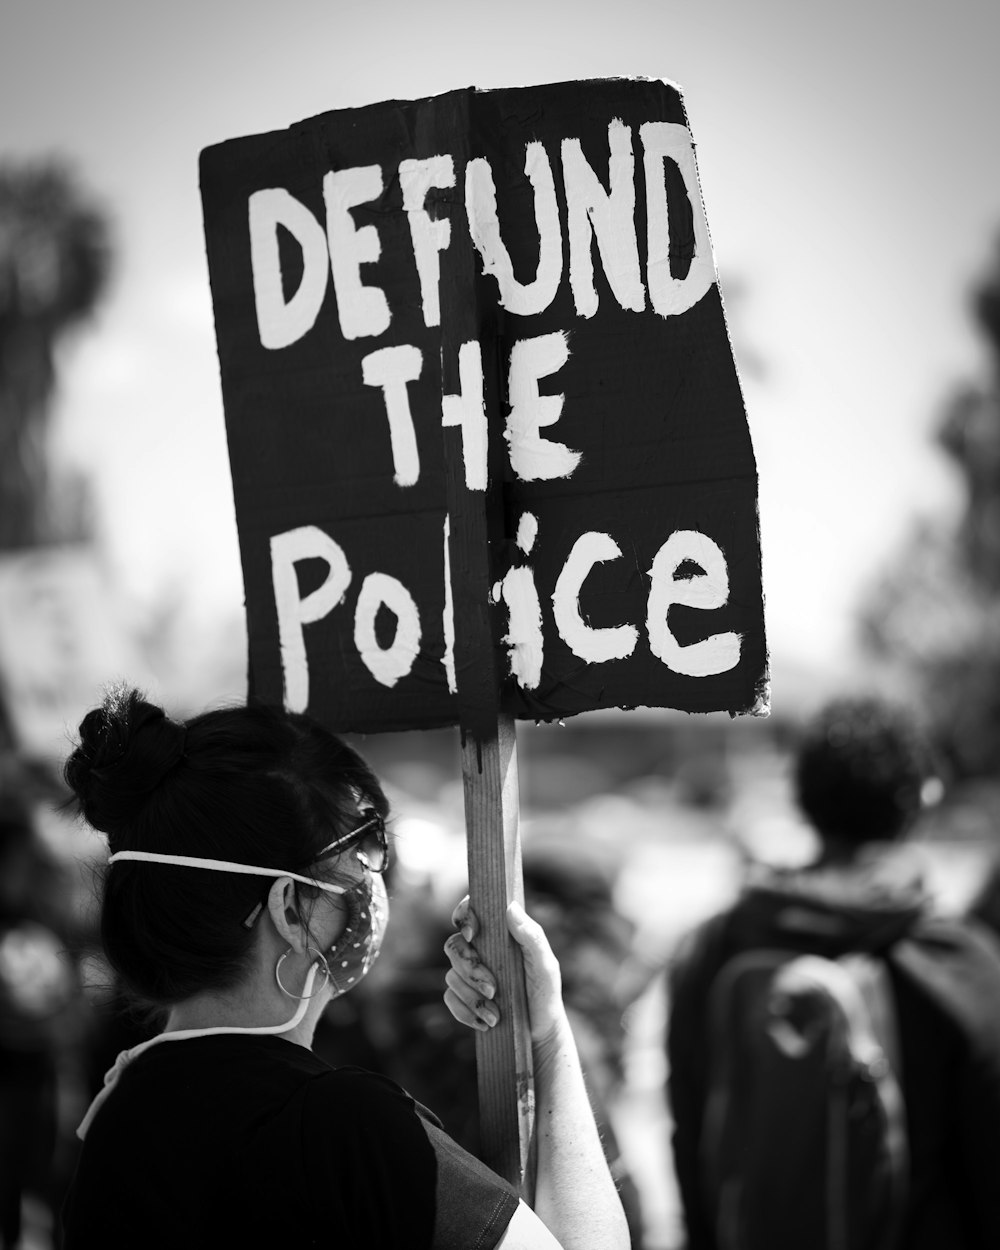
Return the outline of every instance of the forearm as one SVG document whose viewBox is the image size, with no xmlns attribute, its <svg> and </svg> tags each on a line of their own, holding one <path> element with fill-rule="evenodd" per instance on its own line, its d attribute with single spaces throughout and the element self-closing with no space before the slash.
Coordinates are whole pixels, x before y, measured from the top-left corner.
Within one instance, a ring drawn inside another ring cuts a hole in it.
<svg viewBox="0 0 1000 1250">
<path fill-rule="evenodd" d="M 564 1016 L 545 1042 L 536 1043 L 534 1050 L 536 1110 L 535 1131 L 537 1167 L 534 1210 L 566 1250 L 628 1250 L 630 1238 L 625 1216 L 605 1158 L 587 1094 L 578 1055 L 568 1020 Z"/>
</svg>

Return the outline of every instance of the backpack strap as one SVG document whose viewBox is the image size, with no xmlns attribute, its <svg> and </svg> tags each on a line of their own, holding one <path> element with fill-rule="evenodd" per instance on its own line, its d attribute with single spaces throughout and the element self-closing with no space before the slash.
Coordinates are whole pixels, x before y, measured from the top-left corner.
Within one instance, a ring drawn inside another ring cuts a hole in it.
<svg viewBox="0 0 1000 1250">
<path fill-rule="evenodd" d="M 886 962 L 876 955 L 852 954 L 841 957 L 838 962 L 848 970 L 855 985 L 863 997 L 868 1019 L 871 1024 L 875 1039 L 898 1078 L 902 1071 L 902 1059 L 894 992 L 891 976 Z"/>
<path fill-rule="evenodd" d="M 902 1086 L 901 1049 L 892 977 L 885 959 L 873 954 L 854 954 L 841 957 L 837 962 L 847 970 L 865 1003 L 865 1014 L 878 1049 L 870 1074 L 879 1091 L 886 1118 L 886 1141 L 892 1162 L 892 1185 L 896 1195 L 892 1205 L 893 1217 L 881 1244 L 888 1250 L 898 1243 L 908 1202 L 910 1169 L 909 1136 Z"/>
</svg>

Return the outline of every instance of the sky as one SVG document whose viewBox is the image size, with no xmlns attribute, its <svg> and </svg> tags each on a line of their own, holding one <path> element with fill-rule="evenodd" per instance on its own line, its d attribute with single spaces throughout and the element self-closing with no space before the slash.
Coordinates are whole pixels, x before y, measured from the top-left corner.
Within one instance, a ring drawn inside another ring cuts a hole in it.
<svg viewBox="0 0 1000 1250">
<path fill-rule="evenodd" d="M 609 76 L 664 77 L 681 86 L 697 150 L 702 189 L 758 462 L 764 583 L 775 701 L 795 673 L 850 674 L 857 662 L 853 620 L 873 581 L 893 561 L 916 516 L 952 516 L 961 502 L 957 478 L 931 437 L 952 388 L 985 375 L 986 361 L 968 310 L 968 293 L 1000 234 L 1000 162 L 995 157 L 1000 88 L 995 62 L 1000 12 L 994 1 L 846 0 L 829 7 L 805 0 L 629 0 L 405 2 L 174 0 L 168 7 L 109 0 L 71 6 L 51 0 L 7 0 L 0 18 L 0 158 L 64 155 L 113 221 L 115 278 L 96 319 L 65 346 L 54 429 L 56 455 L 94 474 L 104 546 L 124 600 L 140 607 L 174 595 L 193 628 L 242 610 L 242 589 L 202 227 L 196 162 L 203 146 L 278 128 L 329 109 L 432 94 L 461 86 L 500 87 Z"/>
</svg>

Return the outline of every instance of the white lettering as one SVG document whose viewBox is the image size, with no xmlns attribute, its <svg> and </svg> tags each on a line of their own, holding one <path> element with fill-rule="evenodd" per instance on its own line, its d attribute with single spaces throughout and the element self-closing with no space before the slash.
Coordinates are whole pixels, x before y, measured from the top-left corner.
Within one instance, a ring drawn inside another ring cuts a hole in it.
<svg viewBox="0 0 1000 1250">
<path fill-rule="evenodd" d="M 715 609 L 726 605 L 729 595 L 728 572 L 725 555 L 716 543 L 699 531 L 681 530 L 673 533 L 657 552 L 650 569 L 651 585 L 647 603 L 647 629 L 652 653 L 673 671 L 690 676 L 701 677 L 729 671 L 739 663 L 741 651 L 741 635 L 731 632 L 716 634 L 692 644 L 681 646 L 671 632 L 668 623 L 668 611 L 673 604 L 680 604 L 703 610 Z M 703 572 L 689 577 L 677 577 L 677 571 L 686 561 L 697 565 Z"/>
<path fill-rule="evenodd" d="M 741 661 L 742 636 L 734 631 L 719 633 L 682 646 L 669 627 L 669 610 L 676 605 L 699 610 L 721 609 L 730 599 L 726 557 L 717 543 L 698 531 L 684 530 L 672 533 L 653 558 L 646 607 L 646 625 L 651 653 L 675 673 L 698 678 L 730 671 Z M 353 574 L 341 545 L 315 526 L 306 526 L 272 536 L 270 543 L 273 587 L 277 616 L 285 705 L 290 711 L 308 711 L 310 682 L 304 627 L 322 619 L 344 602 Z M 390 575 L 373 571 L 364 577 L 354 614 L 353 642 L 361 660 L 376 682 L 391 688 L 411 672 L 421 649 L 421 619 L 416 601 L 405 585 Z M 591 626 L 581 607 L 580 596 L 586 580 L 597 564 L 622 558 L 621 548 L 607 532 L 587 531 L 576 540 L 558 576 L 551 600 L 557 632 L 573 654 L 588 665 L 630 658 L 635 650 L 639 631 L 630 623 L 601 627 Z M 502 639 L 508 654 L 510 673 L 524 690 L 536 690 L 542 679 L 545 640 L 541 604 L 530 559 L 539 534 L 536 515 L 524 511 L 517 522 L 515 562 L 490 590 L 490 603 L 506 605 L 507 630 Z M 445 514 L 442 531 L 444 586 L 442 613 L 444 652 L 441 661 L 450 694 L 458 690 L 455 658 L 456 624 L 450 553 L 450 516 Z M 321 583 L 306 595 L 300 589 L 297 565 L 314 558 L 328 567 Z M 375 628 L 384 607 L 395 619 L 392 641 L 383 647 Z"/>
<path fill-rule="evenodd" d="M 648 236 L 647 281 L 651 304 L 658 314 L 665 317 L 685 312 L 703 297 L 717 279 L 690 134 L 686 127 L 677 123 L 649 122 L 639 128 L 644 150 Z M 682 176 L 693 219 L 694 253 L 687 276 L 675 279 L 671 273 L 670 258 L 671 243 L 667 192 L 664 175 L 664 160 L 673 161 Z"/>
<path fill-rule="evenodd" d="M 578 315 L 591 318 L 598 310 L 598 297 L 594 282 L 592 247 L 595 236 L 608 282 L 615 297 L 622 308 L 640 312 L 645 309 L 645 291 L 641 280 L 635 221 L 634 160 L 631 129 L 616 118 L 608 127 L 610 191 L 606 191 L 585 157 L 579 139 L 564 139 L 561 148 L 568 213 L 568 232 L 570 248 L 570 282 Z"/>
<path fill-rule="evenodd" d="M 373 165 L 328 172 L 322 181 L 326 207 L 328 246 L 341 330 L 346 340 L 377 336 L 388 328 L 392 316 L 382 289 L 362 285 L 359 266 L 377 261 L 381 254 L 381 244 L 374 224 L 357 228 L 350 210 L 379 196 L 384 188 L 380 165 Z"/>
<path fill-rule="evenodd" d="M 568 338 L 564 332 L 558 331 L 514 343 L 510 356 L 508 380 L 508 400 L 510 407 L 504 436 L 509 446 L 510 463 L 516 476 L 523 481 L 546 480 L 571 476 L 582 455 L 557 441 L 544 439 L 540 434 L 540 427 L 554 424 L 560 417 L 564 401 L 564 395 L 541 395 L 538 390 L 539 379 L 557 372 L 569 358 Z"/>
<path fill-rule="evenodd" d="M 383 573 L 371 573 L 364 580 L 358 599 L 355 615 L 354 643 L 364 664 L 379 683 L 391 688 L 410 672 L 420 649 L 421 631 L 417 606 L 406 587 L 395 578 Z M 382 605 L 396 616 L 396 626 L 393 640 L 388 648 L 382 648 L 376 636 L 375 620 Z"/>
<path fill-rule="evenodd" d="M 526 145 L 525 172 L 534 190 L 535 217 L 539 238 L 539 262 L 534 281 L 523 285 L 515 278 L 510 255 L 501 237 L 497 210 L 496 191 L 491 168 L 487 160 L 475 157 L 467 166 L 465 188 L 467 213 L 471 238 L 482 258 L 484 272 L 495 276 L 499 289 L 499 302 L 513 314 L 532 315 L 543 312 L 555 297 L 562 275 L 562 236 L 552 171 L 545 149 L 540 142 L 531 142 Z"/>
<path fill-rule="evenodd" d="M 412 486 L 418 481 L 420 470 L 419 452 L 407 388 L 407 384 L 419 379 L 422 368 L 422 352 L 410 344 L 380 349 L 364 357 L 362 361 L 362 373 L 364 384 L 382 388 L 388 421 L 395 483 L 402 487 Z"/>
<path fill-rule="evenodd" d="M 559 634 L 577 657 L 591 663 L 627 658 L 634 650 L 638 637 L 638 630 L 630 624 L 595 629 L 583 620 L 580 610 L 579 596 L 583 584 L 595 564 L 620 558 L 621 550 L 616 542 L 606 533 L 591 531 L 580 536 L 576 541 L 557 580 L 552 598 L 555 621 Z"/>
<path fill-rule="evenodd" d="M 482 359 L 479 344 L 473 341 L 462 344 L 459 349 L 459 367 L 460 395 L 442 395 L 442 426 L 461 427 L 466 487 L 471 490 L 485 490 L 487 484 L 488 427 L 485 409 Z"/>
<path fill-rule="evenodd" d="M 259 335 L 262 346 L 272 350 L 286 347 L 297 341 L 314 325 L 325 295 L 330 268 L 326 237 L 323 228 L 308 208 L 283 188 L 270 188 L 253 192 L 248 202 L 252 278 Z M 284 227 L 294 238 L 301 249 L 303 269 L 298 288 L 290 300 L 285 302 L 278 237 L 278 226 Z"/>
<path fill-rule="evenodd" d="M 443 530 L 444 586 L 443 631 L 445 646 L 443 660 L 449 692 L 453 694 L 457 692 L 457 683 L 454 652 L 455 644 L 455 626 L 454 603 L 451 578 L 450 545 L 450 514 L 446 512 Z"/>
<path fill-rule="evenodd" d="M 538 529 L 537 517 L 529 512 L 524 512 L 519 519 L 515 540 L 518 547 L 525 555 L 530 555 L 537 537 Z"/>
<path fill-rule="evenodd" d="M 343 548 L 316 526 L 305 526 L 272 536 L 270 543 L 273 588 L 277 613 L 283 676 L 285 706 L 289 711 L 304 712 L 309 704 L 309 676 L 303 626 L 320 619 L 342 602 L 351 580 L 351 573 Z M 319 558 L 328 564 L 328 574 L 319 586 L 304 597 L 300 593 L 295 564 L 310 558 Z"/>
<path fill-rule="evenodd" d="M 540 602 L 532 568 L 528 565 L 519 565 L 509 569 L 502 580 L 494 585 L 492 595 L 494 603 L 506 602 L 508 609 L 508 631 L 502 640 L 508 647 L 511 673 L 523 689 L 535 689 L 540 681 L 544 648 L 544 641 Z M 525 513 L 520 517 L 517 533 L 517 546 L 526 555 L 530 555 L 537 533 L 537 519 L 533 514 Z"/>
<path fill-rule="evenodd" d="M 440 279 L 440 253 L 450 245 L 451 223 L 445 219 L 432 219 L 425 208 L 426 195 L 431 187 L 440 188 L 453 187 L 455 182 L 454 163 L 450 155 L 441 155 L 422 160 L 412 159 L 403 160 L 399 166 L 399 177 L 403 195 L 403 208 L 407 213 L 412 243 L 420 284 L 424 322 L 427 327 L 440 325 L 439 283 Z"/>
</svg>

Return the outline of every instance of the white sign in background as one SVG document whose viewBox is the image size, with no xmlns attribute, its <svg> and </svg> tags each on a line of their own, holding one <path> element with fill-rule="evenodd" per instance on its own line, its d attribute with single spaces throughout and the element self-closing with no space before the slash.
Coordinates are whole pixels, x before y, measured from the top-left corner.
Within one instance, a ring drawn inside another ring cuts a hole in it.
<svg viewBox="0 0 1000 1250">
<path fill-rule="evenodd" d="M 0 691 L 19 749 L 58 764 L 66 757 L 84 714 L 99 703 L 106 685 L 123 677 L 150 690 L 151 680 L 136 643 L 124 629 L 109 577 L 93 548 L 84 545 L 32 549 L 0 557 Z"/>
</svg>

